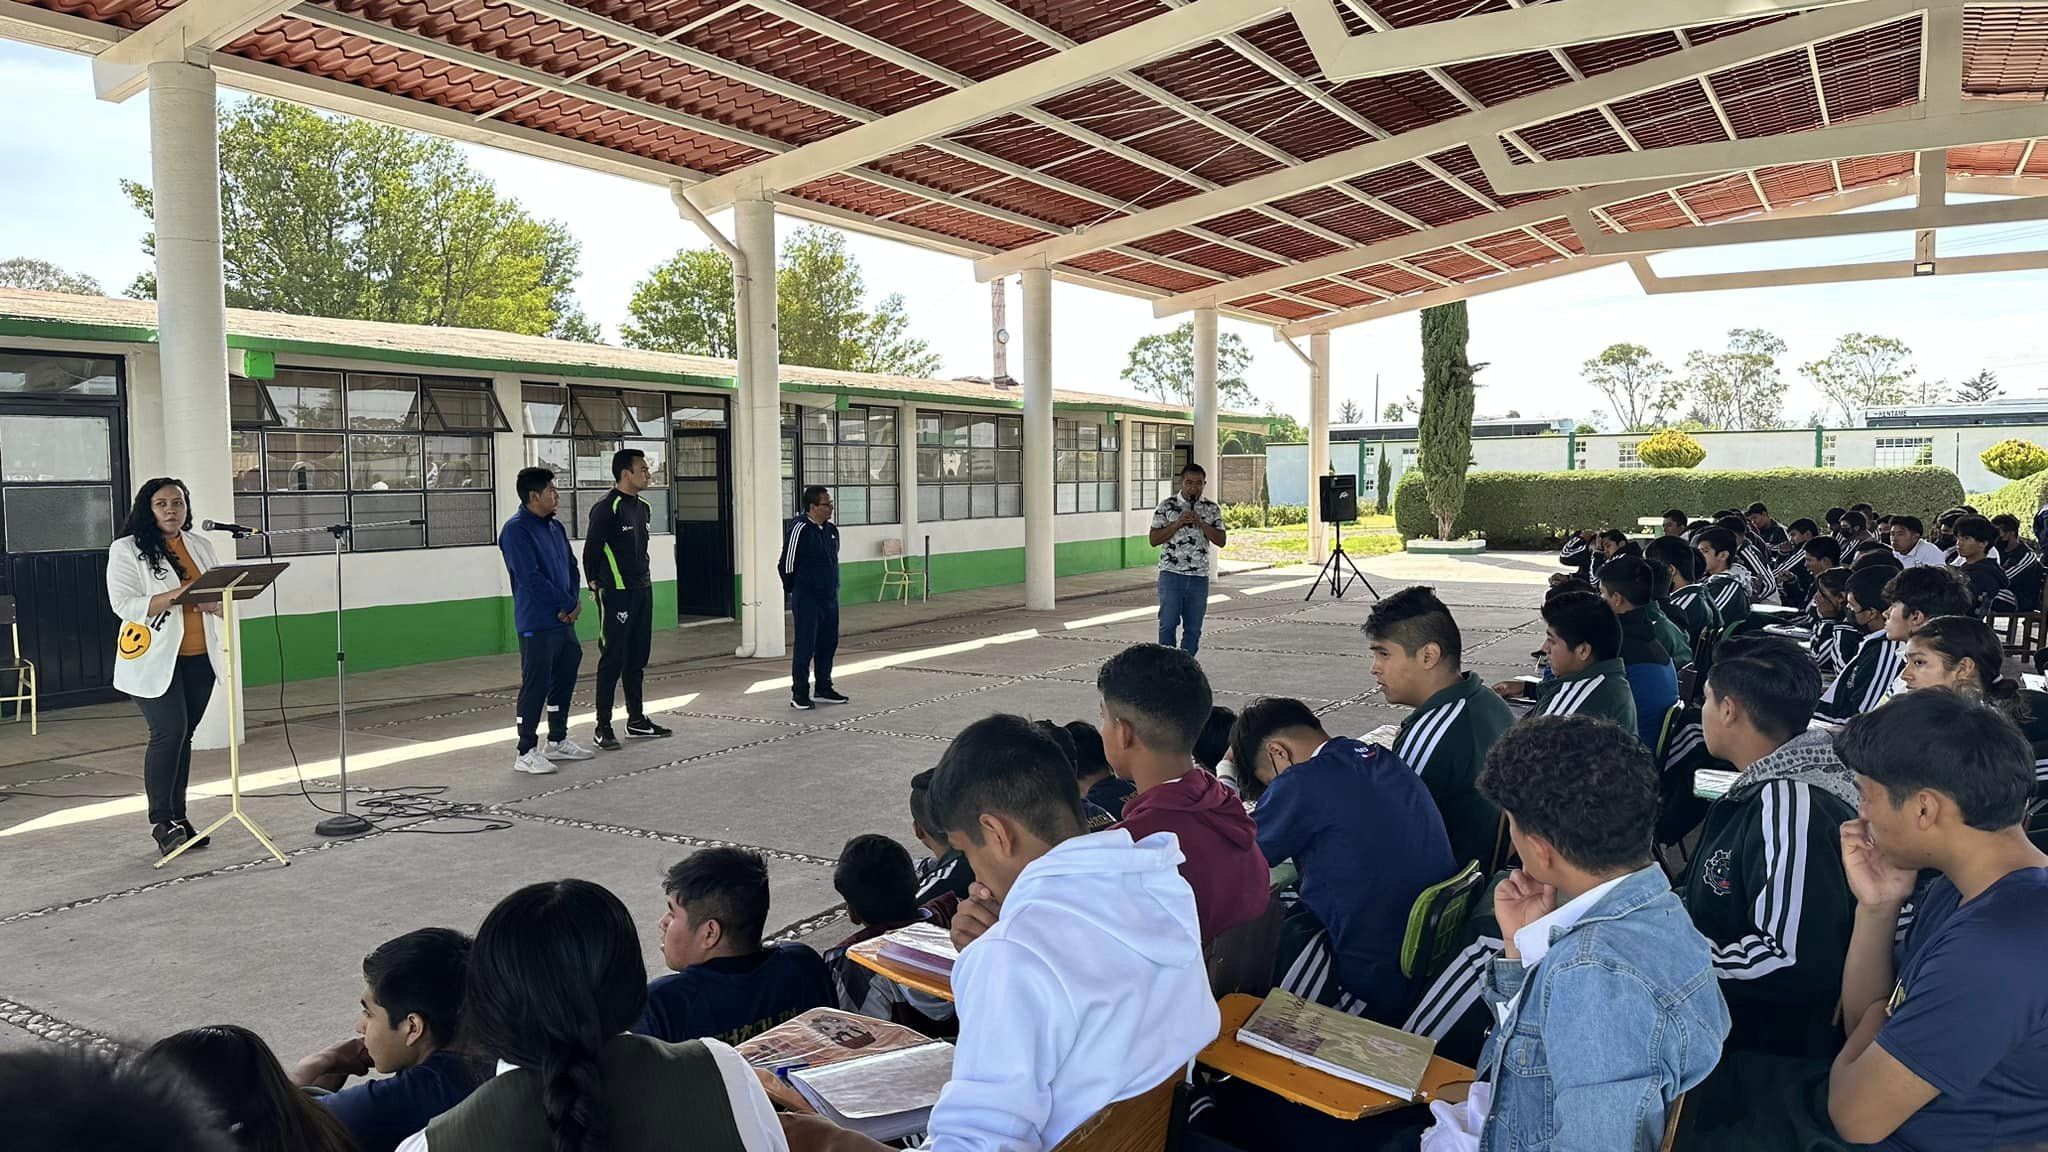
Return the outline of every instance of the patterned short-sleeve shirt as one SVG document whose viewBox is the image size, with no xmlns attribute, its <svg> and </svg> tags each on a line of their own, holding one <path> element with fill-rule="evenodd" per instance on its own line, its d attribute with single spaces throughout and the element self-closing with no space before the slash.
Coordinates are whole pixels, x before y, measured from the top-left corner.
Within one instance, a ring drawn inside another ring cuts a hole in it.
<svg viewBox="0 0 2048 1152">
<path fill-rule="evenodd" d="M 1203 532 L 1193 526 L 1183 526 L 1161 548 L 1158 565 L 1160 571 L 1206 577 L 1209 573 L 1211 543 Z M 1177 492 L 1160 503 L 1155 511 L 1151 527 L 1156 530 L 1179 519 L 1188 506 L 1188 502 Z M 1203 523 L 1219 529 L 1223 527 L 1220 507 L 1213 500 L 1201 499 L 1194 502 L 1197 516 Z"/>
</svg>

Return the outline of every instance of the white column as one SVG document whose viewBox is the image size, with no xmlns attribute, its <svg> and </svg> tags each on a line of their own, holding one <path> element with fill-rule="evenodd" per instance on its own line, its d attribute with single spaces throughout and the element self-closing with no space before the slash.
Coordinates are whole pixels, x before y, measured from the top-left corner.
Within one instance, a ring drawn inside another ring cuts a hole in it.
<svg viewBox="0 0 2048 1152">
<path fill-rule="evenodd" d="M 1209 479 L 1208 497 L 1214 499 L 1219 498 L 1222 483 L 1219 455 L 1218 400 L 1218 314 L 1215 308 L 1199 308 L 1193 314 L 1194 335 L 1193 340 L 1194 379 L 1193 402 L 1194 435 L 1190 460 L 1205 469 Z M 1218 572 L 1219 554 L 1213 547 L 1210 551 L 1209 575 L 1213 578 Z"/>
<path fill-rule="evenodd" d="M 154 62 L 148 66 L 151 152 L 158 306 L 162 468 L 188 485 L 194 519 L 234 520 L 232 469 L 227 436 L 229 417 L 215 82 L 210 68 L 179 61 Z M 195 737 L 195 748 L 225 748 L 228 738 L 225 702 L 215 701 Z M 235 543 L 224 534 L 209 534 L 217 554 L 227 560 L 235 555 Z M 158 434 L 156 429 L 135 427 L 130 437 Z M 233 646 L 238 666 L 242 647 L 239 636 Z"/>
<path fill-rule="evenodd" d="M 1053 436 L 1051 344 L 1051 281 L 1049 268 L 1029 268 L 1022 273 L 1023 351 L 1023 496 L 1025 527 L 1025 602 L 1028 610 L 1051 610 L 1055 602 L 1055 543 L 1053 514 Z"/>
<path fill-rule="evenodd" d="M 916 463 L 917 458 L 916 405 L 911 401 L 903 401 L 900 406 L 897 437 L 898 447 L 898 498 L 900 531 L 906 558 L 914 564 L 922 564 L 923 540 L 919 522 L 919 491 Z"/>
<path fill-rule="evenodd" d="M 746 297 L 745 324 L 738 341 L 738 406 L 744 410 L 741 441 L 734 446 L 739 491 L 743 494 L 738 513 L 742 550 L 741 588 L 742 638 L 757 659 L 779 657 L 787 654 L 781 586 L 777 571 L 781 539 L 779 456 L 780 403 L 779 356 L 775 282 L 776 262 L 775 211 L 770 199 L 738 200 L 734 206 L 734 230 L 749 271 L 747 283 L 738 287 Z"/>
<path fill-rule="evenodd" d="M 1330 335 L 1326 332 L 1317 332 L 1310 336 L 1311 359 L 1308 437 L 1308 456 L 1309 562 L 1319 564 L 1327 557 L 1328 529 L 1321 519 L 1320 478 L 1329 471 L 1329 434 L 1331 359 Z"/>
</svg>

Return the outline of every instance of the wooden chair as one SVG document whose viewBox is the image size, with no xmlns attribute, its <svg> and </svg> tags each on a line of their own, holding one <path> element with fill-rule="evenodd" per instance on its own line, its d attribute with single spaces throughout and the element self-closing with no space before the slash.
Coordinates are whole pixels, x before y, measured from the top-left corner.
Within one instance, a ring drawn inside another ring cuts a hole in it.
<svg viewBox="0 0 2048 1152">
<path fill-rule="evenodd" d="M 1263 997 L 1272 989 L 1275 960 L 1286 912 L 1277 887 L 1269 891 L 1268 905 L 1260 916 L 1220 933 L 1203 951 L 1213 995 L 1219 999 L 1234 992 Z"/>
<path fill-rule="evenodd" d="M 2043 602 L 2035 604 L 2030 610 L 2003 616 L 2003 647 L 2007 655 L 2022 658 L 2030 657 L 2048 642 L 2048 583 L 2044 583 Z"/>
<path fill-rule="evenodd" d="M 1177 1073 L 1154 1088 L 1138 1096 L 1114 1103 L 1100 1110 L 1054 1146 L 1053 1152 L 1163 1152 L 1168 1147 L 1178 1109 L 1175 1104 L 1182 1077 Z"/>
<path fill-rule="evenodd" d="M 1663 1136 L 1659 1146 L 1659 1152 L 1673 1152 L 1679 1131 L 1685 1096 L 1683 1092 L 1673 1102 L 1668 1114 Z"/>
<path fill-rule="evenodd" d="M 19 639 L 15 597 L 0 595 L 0 625 L 4 625 L 6 646 L 0 653 L 0 686 L 4 686 L 6 676 L 11 673 L 14 678 L 12 694 L 0 695 L 0 705 L 10 702 L 15 704 L 15 721 L 19 723 L 25 706 L 31 725 L 31 736 L 39 734 L 38 697 L 36 669 L 33 663 L 22 656 Z"/>
<path fill-rule="evenodd" d="M 878 588 L 877 603 L 884 599 L 891 587 L 900 589 L 900 598 L 907 607 L 910 589 L 913 584 L 920 586 L 920 599 L 929 600 L 929 577 L 922 565 L 913 565 L 905 554 L 903 542 L 899 538 L 889 537 L 880 542 L 883 568 L 881 582 Z"/>
</svg>

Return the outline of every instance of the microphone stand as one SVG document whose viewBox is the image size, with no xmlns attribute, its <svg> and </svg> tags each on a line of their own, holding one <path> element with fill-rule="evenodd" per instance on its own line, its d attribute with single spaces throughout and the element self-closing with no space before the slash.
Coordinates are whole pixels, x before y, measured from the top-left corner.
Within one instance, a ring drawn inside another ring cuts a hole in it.
<svg viewBox="0 0 2048 1152">
<path fill-rule="evenodd" d="M 249 535 L 265 537 L 266 554 L 269 554 L 268 537 L 328 533 L 333 537 L 336 593 L 335 625 L 336 631 L 335 653 L 337 690 L 337 761 L 341 812 L 317 822 L 315 830 L 318 835 L 337 837 L 361 835 L 372 830 L 372 826 L 365 818 L 350 812 L 347 785 L 346 675 L 343 612 L 345 599 L 342 557 L 345 541 L 354 530 L 426 525 L 423 518 L 410 519 L 358 524 L 343 522 L 323 526 L 258 532 L 230 533 L 237 540 Z M 285 670 L 279 667 L 280 680 Z M 274 616 L 273 627 L 279 626 Z"/>
</svg>

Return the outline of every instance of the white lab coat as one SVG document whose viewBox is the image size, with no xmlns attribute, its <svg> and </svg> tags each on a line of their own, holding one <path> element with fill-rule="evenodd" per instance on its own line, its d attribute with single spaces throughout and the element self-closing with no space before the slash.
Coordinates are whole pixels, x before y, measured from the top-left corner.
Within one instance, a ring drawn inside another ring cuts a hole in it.
<svg viewBox="0 0 2048 1152">
<path fill-rule="evenodd" d="M 184 611 L 175 606 L 153 618 L 147 614 L 150 598 L 179 586 L 181 580 L 169 563 L 164 563 L 160 574 L 152 572 L 131 535 L 115 540 L 109 548 L 106 577 L 109 605 L 122 622 L 115 637 L 116 653 L 113 684 L 119 690 L 133 697 L 157 698 L 169 688 L 184 632 Z M 207 647 L 218 685 L 226 679 L 226 669 L 222 649 L 221 619 L 214 614 L 203 615 Z M 182 538 L 200 573 L 217 566 L 218 560 L 210 542 L 203 536 L 189 531 Z"/>
</svg>

